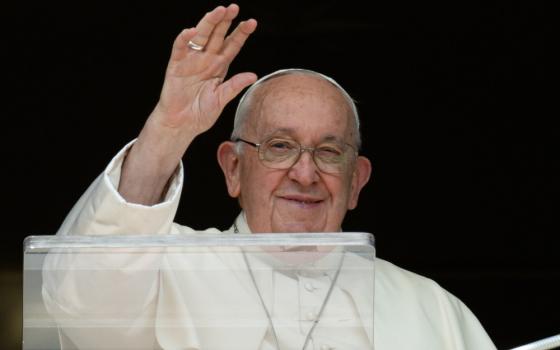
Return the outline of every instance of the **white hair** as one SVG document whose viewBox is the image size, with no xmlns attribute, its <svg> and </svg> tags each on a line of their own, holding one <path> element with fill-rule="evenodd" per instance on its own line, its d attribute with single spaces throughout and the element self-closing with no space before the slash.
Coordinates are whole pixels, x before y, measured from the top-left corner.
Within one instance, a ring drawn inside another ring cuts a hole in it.
<svg viewBox="0 0 560 350">
<path fill-rule="evenodd" d="M 356 131 L 354 139 L 356 148 L 359 150 L 361 146 L 360 123 L 359 117 L 355 103 L 351 96 L 332 78 L 320 73 L 308 69 L 291 68 L 278 70 L 262 77 L 252 84 L 242 96 L 238 104 L 235 115 L 233 131 L 232 130 L 231 139 L 234 140 L 241 137 L 241 133 L 248 114 L 247 102 L 246 102 L 256 89 L 264 82 L 279 76 L 294 74 L 299 74 L 315 76 L 327 81 L 337 88 L 341 92 L 351 109 L 353 114 Z"/>
</svg>

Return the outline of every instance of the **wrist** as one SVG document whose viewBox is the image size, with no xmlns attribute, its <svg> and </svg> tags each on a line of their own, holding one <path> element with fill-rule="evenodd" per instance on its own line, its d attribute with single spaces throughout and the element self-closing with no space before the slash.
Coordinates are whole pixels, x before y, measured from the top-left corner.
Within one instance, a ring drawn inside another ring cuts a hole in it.
<svg viewBox="0 0 560 350">
<path fill-rule="evenodd" d="M 159 203 L 164 195 L 170 179 L 176 171 L 178 166 L 185 151 L 192 141 L 194 137 L 181 130 L 162 126 L 155 123 L 153 119 L 149 118 L 136 141 L 127 154 L 123 162 L 118 191 L 127 201 L 139 204 L 150 205 Z"/>
</svg>

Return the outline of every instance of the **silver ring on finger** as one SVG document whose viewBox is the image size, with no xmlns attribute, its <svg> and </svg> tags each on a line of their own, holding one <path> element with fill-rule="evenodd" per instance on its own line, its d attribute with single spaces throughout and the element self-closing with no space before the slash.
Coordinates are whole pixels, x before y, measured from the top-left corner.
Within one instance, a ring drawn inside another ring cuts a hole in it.
<svg viewBox="0 0 560 350">
<path fill-rule="evenodd" d="M 193 50 L 198 51 L 202 51 L 204 48 L 205 47 L 196 43 L 191 40 L 189 40 L 187 44 L 188 47 Z"/>
</svg>

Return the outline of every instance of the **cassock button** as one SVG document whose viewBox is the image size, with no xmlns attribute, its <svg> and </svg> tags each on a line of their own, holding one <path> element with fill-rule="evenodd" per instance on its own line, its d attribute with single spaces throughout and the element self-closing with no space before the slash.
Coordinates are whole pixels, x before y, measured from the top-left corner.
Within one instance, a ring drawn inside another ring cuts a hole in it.
<svg viewBox="0 0 560 350">
<path fill-rule="evenodd" d="M 313 321 L 315 320 L 317 315 L 316 314 L 316 313 L 311 311 L 306 314 L 306 320 L 309 321 Z"/>
<path fill-rule="evenodd" d="M 306 282 L 304 285 L 304 288 L 309 292 L 313 292 L 315 289 L 314 285 L 310 282 Z"/>
</svg>

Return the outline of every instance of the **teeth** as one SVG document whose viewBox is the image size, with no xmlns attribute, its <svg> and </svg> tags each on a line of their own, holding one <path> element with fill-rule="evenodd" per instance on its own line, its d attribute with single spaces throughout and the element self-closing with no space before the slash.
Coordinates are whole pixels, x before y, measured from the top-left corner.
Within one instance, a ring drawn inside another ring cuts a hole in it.
<svg viewBox="0 0 560 350">
<path fill-rule="evenodd" d="M 319 202 L 317 201 L 300 201 L 296 200 L 297 202 L 305 204 L 311 204 Z"/>
<path fill-rule="evenodd" d="M 299 200 L 297 199 L 285 198 L 301 204 L 313 204 L 318 203 L 322 200 Z"/>
</svg>

